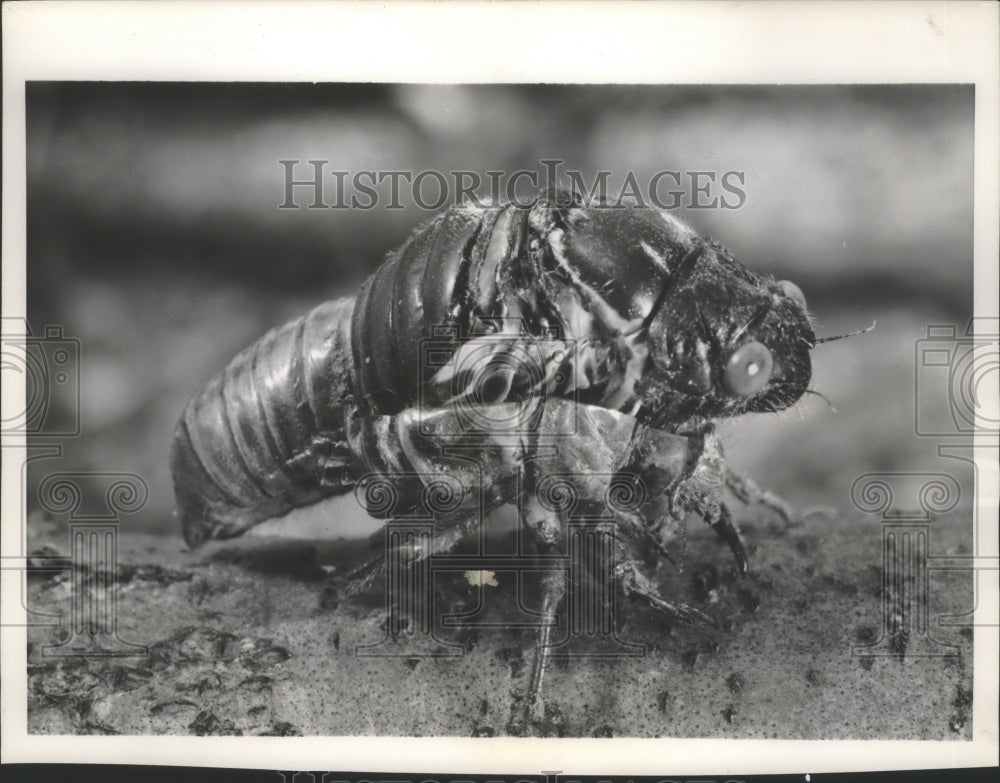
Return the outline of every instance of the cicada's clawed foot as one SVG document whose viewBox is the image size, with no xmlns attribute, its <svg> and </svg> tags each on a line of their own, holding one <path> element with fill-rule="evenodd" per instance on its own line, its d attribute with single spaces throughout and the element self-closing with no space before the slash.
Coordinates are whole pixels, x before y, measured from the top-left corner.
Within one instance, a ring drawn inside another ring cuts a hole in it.
<svg viewBox="0 0 1000 783">
<path fill-rule="evenodd" d="M 727 475 L 726 482 L 727 487 L 744 505 L 761 505 L 777 514 L 786 525 L 790 525 L 796 520 L 792 507 L 781 497 L 769 491 L 761 489 L 753 480 L 748 477 L 741 476 L 730 471 Z"/>
<path fill-rule="evenodd" d="M 524 698 L 520 701 L 508 726 L 508 730 L 513 734 L 526 736 L 542 716 L 541 692 L 544 678 L 551 658 L 552 630 L 556 625 L 558 614 L 563 607 L 566 585 L 564 572 L 557 570 L 546 572 L 542 580 L 542 613 L 541 622 L 536 635 L 536 646 L 530 681 Z"/>
<path fill-rule="evenodd" d="M 725 504 L 720 504 L 720 512 L 719 519 L 711 525 L 716 534 L 729 546 L 737 562 L 738 571 L 741 577 L 745 577 L 748 572 L 749 566 L 748 557 L 745 547 L 738 531 L 733 524 L 731 513 Z"/>
<path fill-rule="evenodd" d="M 620 588 L 627 597 L 640 600 L 653 610 L 673 620 L 681 620 L 691 623 L 702 623 L 717 629 L 718 625 L 714 618 L 691 604 L 669 601 L 662 597 L 651 581 L 630 564 L 626 564 L 618 570 L 617 576 Z"/>
</svg>

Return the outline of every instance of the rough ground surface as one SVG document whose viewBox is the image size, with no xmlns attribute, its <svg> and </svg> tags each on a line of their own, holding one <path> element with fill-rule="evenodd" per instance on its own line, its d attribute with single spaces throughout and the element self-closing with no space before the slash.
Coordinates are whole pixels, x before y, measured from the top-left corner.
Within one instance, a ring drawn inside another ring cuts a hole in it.
<svg viewBox="0 0 1000 783">
<path fill-rule="evenodd" d="M 42 648 L 66 634 L 60 628 L 36 629 L 29 634 L 29 725 L 32 732 L 227 735 L 501 735 L 527 683 L 532 655 L 530 635 L 520 631 L 488 629 L 441 636 L 466 643 L 468 653 L 458 658 L 359 658 L 356 647 L 383 639 L 378 594 L 367 605 L 338 602 L 328 575 L 356 560 L 368 544 L 247 539 L 186 552 L 179 540 L 139 534 L 121 536 L 117 588 L 120 639 L 148 646 L 147 655 L 129 658 L 53 658 Z M 950 658 L 918 658 L 904 640 L 896 640 L 889 658 L 852 657 L 851 646 L 875 641 L 880 633 L 881 562 L 878 525 L 858 514 L 831 520 L 815 515 L 788 529 L 769 517 L 742 524 L 752 557 L 752 574 L 739 581 L 727 552 L 707 530 L 692 534 L 685 573 L 671 576 L 661 568 L 669 592 L 699 602 L 721 619 L 724 630 L 716 632 L 667 625 L 628 604 L 619 613 L 621 639 L 646 643 L 646 655 L 637 658 L 556 662 L 544 686 L 545 716 L 533 731 L 550 736 L 644 736 L 967 739 L 971 734 L 972 630 L 934 628 L 934 636 L 958 651 Z M 936 573 L 931 582 L 931 617 L 973 607 L 969 575 Z M 71 579 L 58 571 L 29 577 L 30 606 L 36 610 L 66 613 L 70 604 Z M 955 554 L 969 551 L 958 518 L 938 520 L 933 527 L 932 552 Z M 483 586 L 493 619 L 511 618 L 510 579 L 499 573 L 499 587 Z M 458 576 L 438 590 L 450 611 L 475 604 L 475 589 Z M 55 548 L 63 537 L 57 524 L 36 522 L 33 528 Z"/>
<path fill-rule="evenodd" d="M 839 415 L 812 397 L 785 414 L 751 417 L 728 424 L 722 432 L 731 464 L 788 498 L 798 510 L 833 505 L 836 516 L 811 515 L 789 528 L 754 509 L 734 507 L 750 552 L 751 574 L 739 581 L 727 549 L 703 526 L 692 526 L 685 571 L 678 575 L 665 565 L 657 573 L 666 595 L 700 604 L 730 629 L 716 633 L 664 624 L 629 604 L 618 611 L 621 638 L 648 645 L 644 658 L 568 662 L 552 666 L 544 686 L 547 717 L 537 732 L 574 736 L 614 736 L 968 739 L 971 735 L 972 629 L 933 628 L 934 636 L 960 653 L 950 658 L 915 658 L 920 639 L 892 647 L 899 655 L 868 659 L 852 656 L 851 646 L 875 642 L 881 631 L 882 534 L 879 515 L 858 512 L 850 502 L 850 486 L 865 471 L 928 471 L 952 474 L 963 490 L 957 507 L 931 522 L 930 555 L 970 554 L 973 546 L 971 468 L 936 456 L 935 441 L 913 435 L 913 351 L 927 324 L 944 317 L 883 309 L 878 329 L 863 338 L 830 343 L 817 352 L 813 386 L 834 397 Z M 355 648 L 384 638 L 378 593 L 364 607 L 339 601 L 328 580 L 372 555 L 366 540 L 316 542 L 317 530 L 343 525 L 359 512 L 350 502 L 324 514 L 337 517 L 311 531 L 307 518 L 299 519 L 298 540 L 251 537 L 187 552 L 174 522 L 163 520 L 171 536 L 145 535 L 123 519 L 116 593 L 121 639 L 148 646 L 148 657 L 56 660 L 42 650 L 59 637 L 61 628 L 32 629 L 29 671 L 29 719 L 32 732 L 480 735 L 505 734 L 516 696 L 524 692 L 531 665 L 531 638 L 522 631 L 483 629 L 461 638 L 471 649 L 459 659 L 359 658 Z M 931 573 L 929 617 L 964 612 L 975 606 L 969 573 L 936 571 Z M 29 605 L 41 611 L 68 613 L 72 587 L 66 574 L 40 572 L 29 577 Z M 33 514 L 28 526 L 30 550 L 68 550 L 66 521 Z M 490 621 L 511 622 L 514 603 L 509 575 L 497 573 L 499 587 L 483 586 Z M 441 610 L 458 611 L 475 602 L 475 591 L 458 575 L 441 583 Z M 835 334 L 865 321 L 847 312 L 823 330 Z M 927 383 L 927 401 L 940 408 L 948 404 L 944 387 Z M 913 509 L 917 500 L 899 495 L 896 510 Z M 290 533 L 288 519 L 267 529 Z"/>
</svg>

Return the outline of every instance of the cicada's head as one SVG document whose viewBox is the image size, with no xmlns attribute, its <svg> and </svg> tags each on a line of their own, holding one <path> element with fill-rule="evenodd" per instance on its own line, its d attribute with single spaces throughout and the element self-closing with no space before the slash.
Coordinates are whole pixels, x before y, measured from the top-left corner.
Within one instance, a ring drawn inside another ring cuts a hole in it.
<svg viewBox="0 0 1000 783">
<path fill-rule="evenodd" d="M 648 208 L 616 208 L 571 198 L 541 203 L 534 213 L 532 226 L 550 252 L 543 257 L 553 279 L 564 281 L 564 298 L 578 305 L 574 309 L 556 300 L 564 315 L 586 309 L 589 320 L 600 320 L 623 344 L 603 402 L 632 411 L 645 424 L 667 431 L 692 430 L 710 419 L 750 412 L 771 412 L 789 407 L 805 393 L 811 377 L 810 350 L 816 342 L 801 290 L 791 282 L 764 279 L 743 267 L 721 246 L 705 238 L 667 212 Z M 575 334 L 587 334 L 587 329 L 569 330 Z"/>
<path fill-rule="evenodd" d="M 646 419 L 660 428 L 673 430 L 705 420 L 751 412 L 775 412 L 791 406 L 805 393 L 811 378 L 810 352 L 816 342 L 802 291 L 792 282 L 763 279 L 735 261 L 723 247 L 709 241 L 697 241 L 685 254 L 649 318 L 647 337 L 648 356 L 642 379 L 636 384 Z"/>
</svg>

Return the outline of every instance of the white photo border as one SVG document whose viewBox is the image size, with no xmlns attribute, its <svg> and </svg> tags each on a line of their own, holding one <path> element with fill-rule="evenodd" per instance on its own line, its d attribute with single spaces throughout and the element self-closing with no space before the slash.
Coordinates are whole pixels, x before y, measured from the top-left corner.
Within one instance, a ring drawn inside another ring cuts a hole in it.
<svg viewBox="0 0 1000 783">
<path fill-rule="evenodd" d="M 400 3 L 159 2 L 28 2 L 3 4 L 3 316 L 25 316 L 26 212 L 25 83 L 32 80 L 496 83 L 500 82 L 730 84 L 975 83 L 975 316 L 997 318 L 1000 193 L 1000 74 L 998 6 L 993 2 L 747 3 Z M 22 574 L 4 570 L 3 574 L 2 683 L 2 762 L 43 761 L 394 772 L 528 773 L 557 770 L 567 774 L 739 774 L 992 766 L 998 755 L 998 627 L 976 628 L 972 742 L 622 739 L 294 738 L 43 736 L 27 734 L 26 629 L 16 625 Z M 2 469 L 3 557 L 23 553 L 22 464 L 11 459 L 24 440 L 5 435 Z M 980 471 L 994 485 L 978 487 L 979 519 L 996 519 L 996 471 Z M 997 593 L 979 596 L 976 623 L 997 623 Z M 22 403 L 24 389 L 4 388 L 5 405 Z"/>
</svg>

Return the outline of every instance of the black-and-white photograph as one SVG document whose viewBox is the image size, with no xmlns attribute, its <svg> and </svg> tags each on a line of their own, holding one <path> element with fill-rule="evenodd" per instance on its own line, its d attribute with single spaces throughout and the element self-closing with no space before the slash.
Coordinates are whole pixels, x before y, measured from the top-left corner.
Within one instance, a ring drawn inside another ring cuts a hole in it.
<svg viewBox="0 0 1000 783">
<path fill-rule="evenodd" d="M 74 558 L 74 546 L 90 547 L 78 578 L 98 578 L 81 613 L 117 608 L 112 627 L 40 629 L 31 635 L 29 725 L 38 732 L 841 738 L 968 738 L 971 701 L 972 573 L 932 571 L 934 558 L 967 554 L 972 532 L 972 472 L 958 460 L 945 473 L 905 398 L 917 393 L 928 423 L 961 427 L 969 407 L 951 424 L 948 372 L 974 356 L 964 334 L 972 315 L 972 89 L 953 85 L 683 87 L 38 83 L 28 85 L 28 321 L 62 329 L 46 343 L 76 352 L 61 391 L 40 402 L 39 424 L 79 428 L 54 471 L 45 458 L 29 464 L 28 537 L 33 553 Z M 76 596 L 71 569 L 32 577 L 31 609 L 65 613 Z M 107 501 L 118 525 L 67 531 Z M 918 360 L 931 347 L 958 350 L 950 366 Z M 93 643 L 97 658 L 61 656 Z"/>
<path fill-rule="evenodd" d="M 25 212 L 24 317 L 3 314 L 3 379 L 25 387 L 17 412 L 4 400 L 4 436 L 21 438 L 27 734 L 200 737 L 634 738 L 973 741 L 982 601 L 995 601 L 994 521 L 983 519 L 976 499 L 997 433 L 999 320 L 976 308 L 976 86 L 970 83 L 477 83 L 455 82 L 31 78 L 24 84 Z"/>
</svg>

